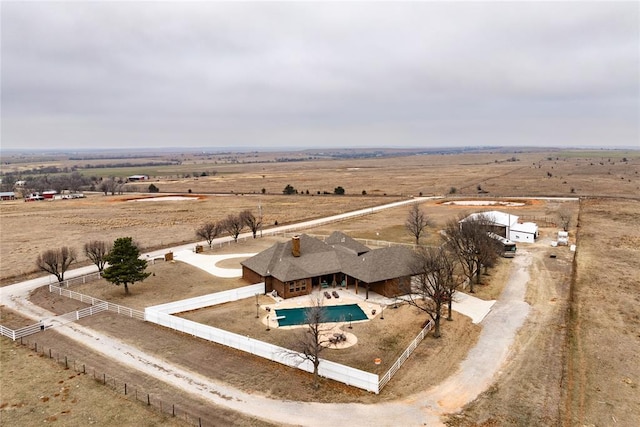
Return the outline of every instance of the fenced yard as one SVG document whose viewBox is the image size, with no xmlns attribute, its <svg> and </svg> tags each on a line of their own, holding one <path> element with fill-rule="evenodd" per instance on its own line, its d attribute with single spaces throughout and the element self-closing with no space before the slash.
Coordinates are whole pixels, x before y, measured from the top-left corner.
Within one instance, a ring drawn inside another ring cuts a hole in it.
<svg viewBox="0 0 640 427">
<path fill-rule="evenodd" d="M 250 298 L 260 291 L 264 291 L 262 284 L 226 291 L 216 294 L 193 298 L 148 308 L 145 313 L 53 285 L 49 285 L 49 292 L 92 305 L 88 307 L 50 319 L 44 324 L 40 323 L 15 331 L 4 327 L 3 335 L 8 336 L 14 340 L 53 326 L 105 311 L 111 311 L 115 313 L 140 320 L 148 320 L 163 326 L 263 357 L 282 364 L 312 372 L 310 363 L 299 363 L 293 359 L 291 351 L 278 346 L 187 320 L 169 314 Z M 320 375 L 376 393 L 380 391 L 408 358 L 432 326 L 431 321 L 418 335 L 382 377 L 327 360 L 321 362 Z"/>
</svg>

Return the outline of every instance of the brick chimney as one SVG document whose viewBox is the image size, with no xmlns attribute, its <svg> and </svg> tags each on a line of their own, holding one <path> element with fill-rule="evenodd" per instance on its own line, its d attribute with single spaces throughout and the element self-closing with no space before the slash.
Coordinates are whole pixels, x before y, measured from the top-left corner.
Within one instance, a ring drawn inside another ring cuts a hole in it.
<svg viewBox="0 0 640 427">
<path fill-rule="evenodd" d="M 300 236 L 296 235 L 292 237 L 292 254 L 295 258 L 300 256 Z"/>
</svg>

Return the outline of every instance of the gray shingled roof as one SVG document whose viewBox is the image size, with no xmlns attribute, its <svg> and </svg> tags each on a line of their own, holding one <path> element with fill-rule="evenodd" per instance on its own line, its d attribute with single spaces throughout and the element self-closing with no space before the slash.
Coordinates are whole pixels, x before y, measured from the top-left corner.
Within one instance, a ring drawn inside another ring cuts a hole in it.
<svg viewBox="0 0 640 427">
<path fill-rule="evenodd" d="M 345 234 L 339 231 L 334 231 L 326 240 L 325 238 L 325 243 L 332 246 L 340 246 L 349 250 L 358 255 L 365 253 L 370 251 L 370 248 L 352 238 Z"/>
<path fill-rule="evenodd" d="M 412 262 L 414 255 L 413 251 L 406 247 L 398 247 L 400 246 L 376 249 L 347 262 L 343 263 L 343 272 L 364 282 L 371 283 L 400 277 L 413 275 Z"/>
<path fill-rule="evenodd" d="M 300 257 L 293 257 L 291 249 L 291 241 L 276 244 L 270 248 L 242 262 L 241 264 L 263 276 L 271 276 L 283 282 L 296 280 L 341 272 L 365 282 L 370 283 L 393 278 L 412 275 L 411 262 L 414 252 L 405 247 L 391 247 L 372 250 L 352 239 L 342 233 L 334 234 L 332 240 L 334 244 L 330 244 L 304 234 L 300 236 Z M 361 256 L 356 254 L 364 248 L 367 250 Z"/>
</svg>

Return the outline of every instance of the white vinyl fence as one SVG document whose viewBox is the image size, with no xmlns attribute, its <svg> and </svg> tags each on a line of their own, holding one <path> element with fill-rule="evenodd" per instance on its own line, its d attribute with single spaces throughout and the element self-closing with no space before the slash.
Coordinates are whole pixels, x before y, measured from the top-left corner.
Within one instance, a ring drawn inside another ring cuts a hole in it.
<svg viewBox="0 0 640 427">
<path fill-rule="evenodd" d="M 65 280 L 61 282 L 55 284 L 55 285 L 68 288 L 70 286 L 87 283 L 93 281 L 101 279 L 101 272 L 95 272 L 89 274 Z"/>
<path fill-rule="evenodd" d="M 173 314 L 246 298 L 253 297 L 257 294 L 264 294 L 265 288 L 263 283 L 236 289 L 145 308 L 145 320 L 188 334 L 262 357 L 266 359 L 313 373 L 313 366 L 310 361 L 305 361 L 294 352 L 287 349 L 244 336 L 175 316 Z M 379 379 L 378 375 L 370 373 L 322 359 L 319 365 L 319 375 L 334 380 L 375 393 L 379 392 Z"/>
<path fill-rule="evenodd" d="M 4 326 L 0 325 L 0 334 L 13 340 L 14 341 L 21 338 L 41 331 L 42 330 L 41 323 L 30 325 L 25 327 L 14 330 Z"/>
<path fill-rule="evenodd" d="M 395 373 L 399 370 L 402 365 L 409 357 L 415 349 L 420 343 L 426 335 L 432 328 L 434 324 L 432 320 L 427 323 L 427 324 L 416 337 L 403 353 L 386 373 L 382 377 L 379 382 L 379 391 L 385 386 Z"/>
<path fill-rule="evenodd" d="M 193 310 L 242 299 L 253 297 L 257 294 L 265 294 L 265 283 L 260 283 L 243 287 L 215 293 L 167 303 L 146 308 L 144 312 L 159 312 L 167 314 L 171 314 Z"/>
<path fill-rule="evenodd" d="M 266 359 L 313 373 L 313 366 L 308 360 L 301 363 L 302 359 L 290 350 L 245 336 L 233 333 L 172 315 L 147 309 L 147 320 L 166 327 L 261 357 Z M 319 375 L 331 379 L 378 394 L 379 379 L 377 375 L 328 361 L 322 359 L 319 366 Z"/>
<path fill-rule="evenodd" d="M 107 310 L 107 302 L 102 302 L 95 305 L 61 315 L 38 322 L 38 323 L 14 330 L 0 325 L 0 334 L 14 340 L 14 341 L 23 337 L 34 334 L 56 325 L 60 325 L 81 319 Z"/>
<path fill-rule="evenodd" d="M 83 302 L 91 304 L 93 306 L 101 304 L 106 304 L 106 310 L 129 317 L 135 318 L 139 320 L 145 320 L 145 313 L 141 311 L 122 306 L 105 301 L 89 296 L 73 291 L 61 288 L 55 285 L 49 285 L 49 291 L 53 293 Z"/>
</svg>

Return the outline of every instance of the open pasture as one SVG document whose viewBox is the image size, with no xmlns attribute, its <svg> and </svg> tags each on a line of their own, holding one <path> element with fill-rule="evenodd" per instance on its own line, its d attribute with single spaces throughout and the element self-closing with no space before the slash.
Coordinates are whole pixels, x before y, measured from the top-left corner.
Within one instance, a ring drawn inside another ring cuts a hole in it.
<svg viewBox="0 0 640 427">
<path fill-rule="evenodd" d="M 282 194 L 283 187 L 291 185 L 303 194 L 332 193 L 337 186 L 343 187 L 347 195 L 416 195 L 448 194 L 453 191 L 457 194 L 499 196 L 552 196 L 589 195 L 626 196 L 640 191 L 640 152 L 628 150 L 581 151 L 577 150 L 496 149 L 473 153 L 451 154 L 405 154 L 400 150 L 393 155 L 381 151 L 379 155 L 359 158 L 355 149 L 351 158 L 338 157 L 332 158 L 330 153 L 310 150 L 285 153 L 158 153 L 154 156 L 137 158 L 74 160 L 67 158 L 51 158 L 48 162 L 24 160 L 18 164 L 12 157 L 2 167 L 3 173 L 52 166 L 62 169 L 76 167 L 78 172 L 89 177 L 126 179 L 128 175 L 147 174 L 151 181 L 125 184 L 125 190 L 145 191 L 151 182 L 164 192 L 225 193 L 260 194 L 264 191 L 268 195 Z M 128 162 L 134 166 L 93 167 L 86 169 L 87 164 L 103 166 Z M 161 166 L 145 166 L 152 162 L 171 162 L 174 164 Z"/>
<path fill-rule="evenodd" d="M 373 197 L 329 197 L 275 196 L 269 198 L 254 196 L 206 196 L 194 201 L 160 201 L 137 203 L 128 200 L 141 195 L 107 196 L 94 194 L 84 199 L 35 202 L 27 203 L 20 201 L 1 202 L 0 207 L 0 218 L 2 226 L 2 238 L 0 242 L 0 276 L 5 284 L 8 280 L 36 272 L 35 260 L 38 254 L 46 249 L 67 246 L 77 249 L 80 262 L 85 260 L 82 250 L 84 243 L 94 240 L 114 241 L 118 237 L 131 237 L 139 244 L 143 251 L 196 241 L 195 228 L 207 221 L 220 221 L 230 214 L 236 215 L 249 208 L 257 217 L 261 205 L 265 230 L 275 224 L 284 224 L 305 219 L 322 217 L 376 205 L 384 201 L 398 200 L 393 198 L 382 199 Z"/>
<path fill-rule="evenodd" d="M 93 195 L 84 200 L 34 203 L 0 202 L 2 234 L 0 249 L 0 275 L 4 284 L 17 281 L 22 275 L 35 273 L 33 261 L 41 250 L 66 244 L 79 248 L 88 239 L 108 240 L 129 234 L 147 250 L 195 240 L 193 229 L 205 219 L 221 219 L 228 213 L 262 206 L 266 225 L 318 217 L 391 201 L 390 195 L 442 194 L 451 199 L 495 199 L 499 194 L 521 202 L 523 196 L 608 196 L 600 199 L 583 198 L 579 228 L 574 228 L 579 202 L 525 200 L 523 207 L 491 207 L 525 217 L 553 217 L 561 207 L 568 206 L 575 212 L 569 239 L 578 243 L 573 279 L 568 248 L 550 248 L 556 228 L 543 229 L 540 250 L 534 257 L 526 299 L 533 309 L 514 346 L 513 354 L 494 386 L 449 421 L 449 425 L 506 424 L 533 425 L 578 424 L 608 425 L 618 423 L 636 425 L 640 412 L 635 399 L 639 374 L 628 367 L 638 356 L 634 304 L 638 294 L 637 236 L 638 205 L 640 158 L 637 152 L 542 152 L 450 155 L 257 164 L 219 164 L 213 177 L 153 177 L 162 193 L 240 193 L 245 195 L 211 197 L 195 202 L 130 203 L 121 201 L 135 195 L 109 196 Z M 189 337 L 189 359 L 204 354 L 217 366 L 226 357 L 222 379 L 246 390 L 258 388 L 269 395 L 304 400 L 369 402 L 395 399 L 426 388 L 436 380 L 431 372 L 416 378 L 417 369 L 425 368 L 425 356 L 461 361 L 474 338 L 462 321 L 444 325 L 444 340 L 428 339 L 378 398 L 349 391 L 324 382 L 319 395 L 309 391 L 308 381 L 298 376 L 287 384 L 271 381 L 284 375 L 280 369 L 268 369 L 249 361 L 257 374 L 252 379 L 230 374 L 232 365 L 250 363 Z M 407 210 L 401 208 L 307 231 L 311 234 L 327 235 L 336 228 L 358 238 L 413 243 L 403 226 Z M 165 355 L 169 360 L 183 363 L 179 344 L 168 343 L 174 334 L 165 335 L 146 325 L 135 332 L 140 336 L 127 338 L 153 353 Z M 421 204 L 437 225 L 429 231 L 423 243 L 438 242 L 435 230 L 452 216 L 477 209 L 463 206 L 442 206 L 439 200 Z M 134 321 L 115 317 L 103 322 L 97 317 L 81 320 L 86 324 L 117 335 Z M 331 191 L 340 184 L 348 196 L 317 196 L 317 191 Z M 496 297 L 492 286 L 480 286 L 478 295 L 489 300 Z M 500 283 L 507 275 L 496 268 L 485 279 Z M 280 195 L 287 183 L 308 194 Z M 615 354 L 603 359 L 602 348 L 616 348 Z M 615 291 L 603 294 L 601 284 L 613 285 Z M 124 290 L 111 285 L 114 298 Z M 300 383 L 300 388 L 290 388 L 292 382 Z M 439 371 L 442 380 L 449 368 Z M 212 373 L 220 370 L 202 365 Z M 232 246 L 214 251 L 236 250 Z M 550 254 L 563 254 L 551 259 Z"/>
<path fill-rule="evenodd" d="M 0 278 L 3 282 L 35 273 L 34 261 L 38 253 L 47 248 L 65 245 L 81 249 L 84 243 L 91 240 L 113 241 L 116 237 L 131 236 L 144 249 L 160 248 L 195 240 L 194 228 L 206 220 L 221 220 L 229 214 L 249 209 L 257 215 L 261 206 L 265 227 L 325 216 L 389 202 L 413 195 L 438 195 L 452 197 L 491 199 L 496 197 L 601 195 L 627 197 L 640 192 L 640 154 L 632 151 L 622 158 L 615 152 L 616 156 L 582 157 L 581 152 L 558 152 L 506 152 L 452 155 L 417 155 L 398 157 L 363 159 L 221 164 L 215 176 L 184 178 L 183 174 L 156 176 L 151 180 L 163 194 L 183 194 L 202 195 L 198 201 L 172 201 L 141 203 L 125 202 L 142 194 L 126 194 L 118 196 L 88 195 L 87 199 L 29 203 L 6 201 L 0 203 L 0 222 L 2 226 L 2 238 L 0 242 Z M 394 229 L 386 230 L 384 240 L 407 239 L 400 220 Z M 282 189 L 290 184 L 301 194 L 284 196 Z M 343 196 L 331 195 L 337 186 L 342 186 L 347 193 Z M 124 185 L 143 190 L 146 184 L 129 183 Z M 381 231 L 370 229 L 368 238 L 376 238 Z M 457 207 L 458 213 L 471 208 Z"/>
</svg>

